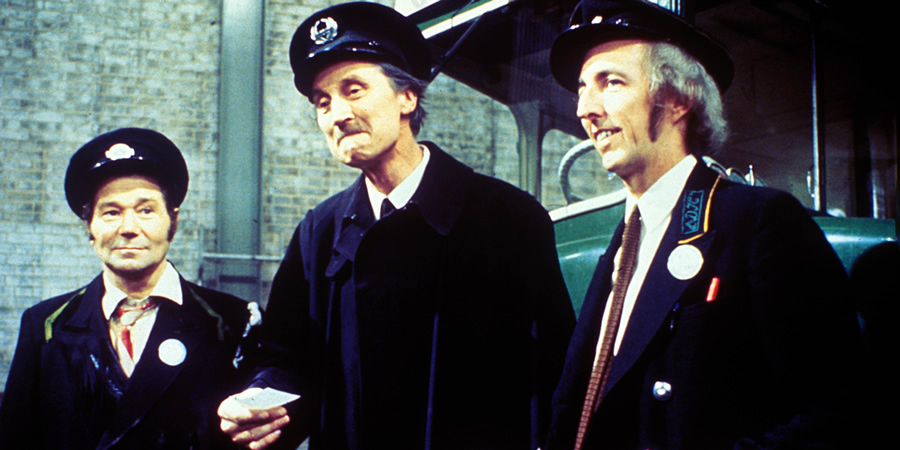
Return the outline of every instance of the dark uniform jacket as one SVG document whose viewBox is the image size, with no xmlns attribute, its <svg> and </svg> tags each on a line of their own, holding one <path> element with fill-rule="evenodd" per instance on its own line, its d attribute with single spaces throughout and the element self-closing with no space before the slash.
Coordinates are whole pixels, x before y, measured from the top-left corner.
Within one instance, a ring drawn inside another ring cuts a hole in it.
<svg viewBox="0 0 900 450">
<path fill-rule="evenodd" d="M 109 337 L 108 324 L 102 312 L 101 301 L 104 291 L 102 276 L 98 276 L 86 288 L 44 301 L 27 310 L 22 317 L 18 342 L 0 413 L 0 449 L 213 449 L 234 448 L 228 438 L 220 430 L 216 411 L 220 402 L 241 386 L 232 362 L 249 317 L 247 303 L 233 296 L 203 288 L 182 279 L 183 305 L 163 300 L 144 351 L 130 379 L 124 376 Z M 170 365 L 160 360 L 158 348 L 167 339 L 175 339 L 185 346 L 186 354 L 183 362 Z"/>
<path fill-rule="evenodd" d="M 794 198 L 777 190 L 735 184 L 718 179 L 714 172 L 698 165 L 690 176 L 638 296 L 617 356 L 613 360 L 606 391 L 590 422 L 583 448 L 638 449 L 706 449 L 737 448 L 804 448 L 822 443 L 840 448 L 839 437 L 853 429 L 849 420 L 836 420 L 836 414 L 847 414 L 848 391 L 854 387 L 852 374 L 858 332 L 847 288 L 846 272 L 821 231 Z M 588 292 L 568 352 L 564 373 L 554 399 L 554 418 L 548 449 L 572 449 L 593 362 L 603 312 L 610 290 L 613 257 L 622 240 L 622 224 L 600 260 Z M 699 274 L 684 281 L 675 278 L 667 266 L 669 255 L 681 244 L 695 246 L 703 256 Z M 713 277 L 720 279 L 715 299 L 707 301 Z"/>
<path fill-rule="evenodd" d="M 557 260 L 552 225 L 547 213 L 531 196 L 503 182 L 477 174 L 430 143 L 431 157 L 420 185 L 409 204 L 375 223 L 362 177 L 348 189 L 321 203 L 299 224 L 275 279 L 262 326 L 255 384 L 277 386 L 303 395 L 290 412 L 299 438 L 309 433 L 311 449 L 534 449 L 549 427 L 549 400 L 561 370 L 574 316 Z"/>
</svg>

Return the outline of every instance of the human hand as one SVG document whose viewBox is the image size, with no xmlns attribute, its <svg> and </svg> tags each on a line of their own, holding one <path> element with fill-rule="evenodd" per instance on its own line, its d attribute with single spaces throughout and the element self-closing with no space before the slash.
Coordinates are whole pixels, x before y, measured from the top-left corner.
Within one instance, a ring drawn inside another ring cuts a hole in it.
<svg viewBox="0 0 900 450">
<path fill-rule="evenodd" d="M 287 414 L 287 410 L 282 406 L 265 409 L 250 409 L 241 403 L 239 399 L 250 397 L 262 390 L 258 388 L 249 388 L 243 392 L 228 397 L 221 403 L 218 409 L 218 414 L 220 418 L 220 429 L 231 437 L 232 441 L 253 450 L 257 450 L 266 448 L 278 440 L 282 433 L 281 428 L 290 423 L 290 418 Z"/>
</svg>

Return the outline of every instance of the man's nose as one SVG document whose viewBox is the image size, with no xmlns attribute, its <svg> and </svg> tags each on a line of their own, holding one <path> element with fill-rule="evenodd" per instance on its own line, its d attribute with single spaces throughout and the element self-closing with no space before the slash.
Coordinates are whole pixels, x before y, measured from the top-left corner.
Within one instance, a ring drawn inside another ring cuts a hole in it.
<svg viewBox="0 0 900 450">
<path fill-rule="evenodd" d="M 585 86 L 578 96 L 576 115 L 583 120 L 590 120 L 596 118 L 605 116 L 605 110 L 603 107 L 603 103 L 602 94 L 596 89 L 591 86 Z"/>
<path fill-rule="evenodd" d="M 331 109 L 332 120 L 336 124 L 340 124 L 348 120 L 353 118 L 352 108 L 349 102 L 340 98 L 332 100 Z"/>
<path fill-rule="evenodd" d="M 122 216 L 122 220 L 120 224 L 119 229 L 120 234 L 137 234 L 139 229 L 137 217 L 136 212 L 129 210 L 123 212 Z"/>
</svg>

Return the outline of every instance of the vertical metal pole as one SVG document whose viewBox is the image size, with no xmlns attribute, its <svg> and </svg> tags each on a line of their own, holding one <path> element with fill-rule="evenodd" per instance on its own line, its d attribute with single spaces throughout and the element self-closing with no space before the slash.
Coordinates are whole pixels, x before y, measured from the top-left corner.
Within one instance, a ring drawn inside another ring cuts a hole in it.
<svg viewBox="0 0 900 450">
<path fill-rule="evenodd" d="M 818 36 L 820 31 L 820 22 L 819 13 L 814 4 L 810 9 L 811 37 L 811 71 L 812 105 L 813 158 L 813 192 L 814 210 L 821 212 L 825 212 L 827 208 L 826 188 L 825 181 L 826 169 L 825 146 L 825 131 L 824 114 L 819 101 L 823 96 L 823 84 L 821 79 Z"/>
<path fill-rule="evenodd" d="M 222 32 L 219 127 L 219 153 L 218 157 L 216 247 L 220 254 L 258 254 L 260 243 L 260 182 L 263 50 L 264 2 L 252 0 L 223 0 L 222 5 Z M 249 300 L 258 300 L 258 265 L 254 262 L 224 260 L 219 267 L 218 288 Z"/>
<path fill-rule="evenodd" d="M 519 178 L 519 187 L 535 196 L 540 202 L 541 196 L 541 174 L 542 144 L 544 132 L 543 127 L 543 115 L 540 110 L 538 101 L 508 105 L 516 120 L 518 128 Z"/>
</svg>

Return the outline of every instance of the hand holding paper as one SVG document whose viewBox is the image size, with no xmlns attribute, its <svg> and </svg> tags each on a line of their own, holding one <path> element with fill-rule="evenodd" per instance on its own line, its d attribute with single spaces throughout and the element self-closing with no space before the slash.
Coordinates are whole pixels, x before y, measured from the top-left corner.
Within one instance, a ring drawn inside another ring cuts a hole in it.
<svg viewBox="0 0 900 450">
<path fill-rule="evenodd" d="M 254 450 L 266 448 L 277 440 L 281 435 L 281 428 L 289 423 L 290 419 L 283 405 L 299 398 L 301 396 L 269 388 L 250 388 L 241 393 L 230 396 L 221 403 L 217 413 L 221 419 L 220 426 L 223 431 L 231 437 L 232 441 Z"/>
</svg>

